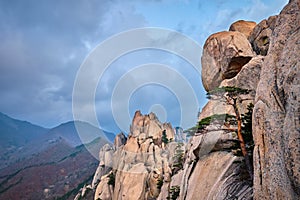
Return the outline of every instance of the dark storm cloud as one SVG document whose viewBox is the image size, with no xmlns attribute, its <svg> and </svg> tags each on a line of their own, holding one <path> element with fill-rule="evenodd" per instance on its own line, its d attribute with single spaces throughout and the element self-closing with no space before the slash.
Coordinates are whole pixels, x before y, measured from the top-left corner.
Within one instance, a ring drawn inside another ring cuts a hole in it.
<svg viewBox="0 0 300 200">
<path fill-rule="evenodd" d="M 31 0 L 21 1 L 0 1 L 0 36 L 1 40 L 0 53 L 0 93 L 1 97 L 0 110 L 1 111 L 16 117 L 21 118 L 37 123 L 48 126 L 52 126 L 59 122 L 72 119 L 71 108 L 72 92 L 74 80 L 79 67 L 91 48 L 106 37 L 119 31 L 141 25 L 143 21 L 139 16 L 135 19 L 134 9 L 128 9 L 122 10 L 122 3 L 115 1 L 103 1 L 93 0 L 89 1 L 79 0 L 74 1 L 70 0 L 65 0 L 41 1 Z M 116 13 L 121 13 L 120 17 L 109 13 L 112 10 Z M 125 19 L 129 16 L 130 19 Z"/>
</svg>

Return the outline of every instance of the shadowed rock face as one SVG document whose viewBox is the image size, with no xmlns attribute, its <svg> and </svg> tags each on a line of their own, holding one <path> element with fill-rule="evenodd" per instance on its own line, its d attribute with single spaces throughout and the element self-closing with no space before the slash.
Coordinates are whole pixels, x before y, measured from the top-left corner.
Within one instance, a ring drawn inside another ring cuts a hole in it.
<svg viewBox="0 0 300 200">
<path fill-rule="evenodd" d="M 119 133 L 118 136 L 117 134 L 114 140 L 114 144 L 115 148 L 118 148 L 126 143 L 127 139 L 125 135 L 123 133 Z"/>
<path fill-rule="evenodd" d="M 241 56 L 237 57 L 233 57 L 229 63 L 229 65 L 227 71 L 224 72 L 223 77 L 225 79 L 229 79 L 235 77 L 240 71 L 244 65 L 248 63 L 251 59 L 253 57 L 248 57 Z"/>
<path fill-rule="evenodd" d="M 249 105 L 249 103 L 253 103 L 255 96 L 255 91 L 257 87 L 258 82 L 260 78 L 261 67 L 264 59 L 264 56 L 256 56 L 251 59 L 248 63 L 244 65 L 238 74 L 232 78 L 223 80 L 220 84 L 219 87 L 226 86 L 230 86 L 249 89 L 253 91 L 253 93 L 250 93 L 247 97 L 248 101 L 242 101 L 240 109 L 243 114 L 247 111 L 247 105 Z M 233 115 L 234 115 L 234 112 L 232 106 L 222 103 L 218 101 L 214 101 L 210 100 L 203 108 L 199 116 L 199 121 L 204 118 L 208 117 L 215 114 L 222 114 L 227 113 Z"/>
<path fill-rule="evenodd" d="M 251 42 L 254 52 L 255 51 L 257 55 L 261 55 L 265 56 L 267 55 L 270 43 L 270 38 L 275 27 L 275 23 L 277 16 L 272 16 L 265 20 L 262 21 L 254 28 L 249 37 L 249 41 Z"/>
<path fill-rule="evenodd" d="M 276 19 L 274 31 L 270 37 L 270 46 L 267 55 L 263 64 L 260 81 L 257 88 L 257 92 L 255 102 L 253 123 L 255 144 L 254 153 L 254 199 L 300 199 L 300 125 L 299 121 L 300 111 L 300 64 L 299 60 L 300 44 L 300 4 L 299 0 L 291 0 Z"/>
</svg>

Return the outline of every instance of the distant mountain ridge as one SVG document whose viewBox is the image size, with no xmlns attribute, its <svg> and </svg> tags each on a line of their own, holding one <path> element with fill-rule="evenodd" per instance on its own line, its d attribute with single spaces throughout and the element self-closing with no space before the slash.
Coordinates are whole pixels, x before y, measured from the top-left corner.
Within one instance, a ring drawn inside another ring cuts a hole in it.
<svg viewBox="0 0 300 200">
<path fill-rule="evenodd" d="M 49 131 L 50 130 L 26 121 L 22 121 L 17 119 L 12 118 L 7 115 L 0 112 L 0 148 L 4 148 L 16 146 L 17 147 L 24 145 L 34 139 L 41 136 Z"/>
<path fill-rule="evenodd" d="M 92 141 L 98 137 L 106 137 L 110 142 L 112 137 L 112 135 L 114 139 L 114 134 L 110 133 L 111 132 L 104 131 L 86 122 L 78 121 L 69 121 L 51 129 L 49 131 L 47 134 L 50 137 L 56 136 L 58 137 L 62 137 L 69 145 L 74 146 L 74 147 L 82 144 L 86 144 Z M 78 134 L 78 131 L 83 131 L 79 133 L 82 135 Z"/>
<path fill-rule="evenodd" d="M 43 127 L 38 125 L 33 124 L 29 122 L 16 119 L 12 118 L 5 114 L 0 112 L 0 169 L 9 165 L 19 160 L 36 153 L 40 152 L 59 141 L 62 140 L 71 147 L 74 147 L 89 143 L 99 137 L 110 142 L 112 142 L 115 136 L 115 134 L 100 129 L 86 122 L 76 121 L 70 121 L 59 125 L 53 128 L 49 129 Z M 78 134 L 78 130 L 80 131 L 81 135 Z"/>
<path fill-rule="evenodd" d="M 24 121 L 12 118 L 7 115 L 0 112 L 0 199 L 55 199 L 59 198 L 66 199 L 73 199 L 79 188 L 89 180 L 89 182 L 97 166 L 99 149 L 106 143 L 111 143 L 114 138 L 114 134 L 100 129 L 86 122 L 76 121 L 70 121 L 49 129 Z"/>
<path fill-rule="evenodd" d="M 102 130 L 86 122 L 78 121 L 69 121 L 52 128 L 45 128 L 41 126 L 25 121 L 15 119 L 1 112 L 0 113 L 0 143 L 1 147 L 6 147 L 9 145 L 14 145 L 18 147 L 26 144 L 32 140 L 34 140 L 46 134 L 50 135 L 51 134 L 56 136 L 60 136 L 72 145 L 80 145 L 83 143 L 88 143 L 104 133 L 105 137 L 110 141 L 113 141 L 115 134 L 107 131 Z M 81 130 L 85 130 L 85 134 L 83 139 L 87 141 L 81 142 L 76 129 L 77 127 Z"/>
</svg>

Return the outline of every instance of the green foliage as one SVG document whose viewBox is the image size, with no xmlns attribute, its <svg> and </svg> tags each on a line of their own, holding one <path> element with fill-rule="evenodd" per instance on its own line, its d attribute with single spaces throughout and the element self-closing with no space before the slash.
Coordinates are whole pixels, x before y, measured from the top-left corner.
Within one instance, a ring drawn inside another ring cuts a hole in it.
<svg viewBox="0 0 300 200">
<path fill-rule="evenodd" d="M 248 138 L 248 145 L 244 138 L 245 136 L 243 133 L 243 126 L 242 128 L 243 121 L 242 116 L 239 110 L 239 103 L 240 103 L 244 100 L 242 95 L 250 94 L 251 90 L 233 87 L 228 86 L 224 87 L 220 87 L 208 92 L 207 94 L 207 98 L 210 99 L 215 100 L 219 100 L 225 102 L 226 102 L 227 105 L 231 105 L 233 108 L 236 116 L 237 124 L 237 133 L 240 144 L 242 154 L 244 157 L 248 172 L 252 180 L 253 180 L 253 171 L 252 164 L 249 157 L 248 153 L 249 149 L 247 149 L 247 145 L 249 148 L 249 141 L 252 138 Z M 253 114 L 252 113 L 248 113 L 243 116 L 248 118 L 243 120 L 249 123 L 249 116 Z M 247 136 L 252 137 L 252 133 L 250 134 L 249 135 L 249 131 Z M 247 125 L 248 130 L 249 129 L 249 125 Z M 248 131 L 244 131 L 245 134 Z"/>
<path fill-rule="evenodd" d="M 175 173 L 181 169 L 183 168 L 184 156 L 184 150 L 182 149 L 183 143 L 177 143 L 177 145 L 175 149 L 174 160 L 174 164 L 173 162 L 172 169 L 173 173 Z"/>
<path fill-rule="evenodd" d="M 169 138 L 168 140 L 166 133 L 166 130 L 163 130 L 162 135 L 162 142 L 166 144 L 170 143 L 169 142 Z"/>
<path fill-rule="evenodd" d="M 163 180 L 164 179 L 160 178 L 157 183 L 157 189 L 161 190 L 161 189 L 163 185 Z"/>
<path fill-rule="evenodd" d="M 252 91 L 251 90 L 245 89 L 234 87 L 228 86 L 224 86 L 226 87 L 221 87 L 215 88 L 215 89 L 210 91 L 206 94 L 208 99 L 210 99 L 214 96 L 224 96 L 225 94 L 231 97 L 242 95 L 248 94 Z"/>
<path fill-rule="evenodd" d="M 180 186 L 176 185 L 178 186 L 172 186 L 169 191 L 169 196 L 166 198 L 169 200 L 175 200 L 179 197 L 180 191 Z"/>
<path fill-rule="evenodd" d="M 213 123 L 216 123 L 221 124 L 227 122 L 231 122 L 231 124 L 233 119 L 234 121 L 235 117 L 235 116 L 227 114 L 214 114 L 214 115 L 204 118 L 200 121 L 198 123 L 197 129 L 200 130 L 204 129 L 207 126 Z"/>
<path fill-rule="evenodd" d="M 269 44 L 269 38 L 266 36 L 261 39 L 264 46 L 265 45 Z"/>
<path fill-rule="evenodd" d="M 198 125 L 194 126 L 184 131 L 184 133 L 187 133 L 189 137 L 190 136 L 194 136 L 194 135 L 197 131 L 197 126 Z"/>
<path fill-rule="evenodd" d="M 242 125 L 243 134 L 247 137 L 248 137 L 248 141 L 253 140 L 252 136 L 252 115 L 254 106 L 251 102 L 247 107 L 247 112 L 244 114 L 242 114 L 242 119 L 243 127 Z M 248 136 L 250 136 L 251 134 L 251 137 Z M 246 138 L 245 139 L 246 141 Z"/>
<path fill-rule="evenodd" d="M 201 120 L 197 122 L 196 126 L 192 127 L 185 131 L 185 132 L 189 133 L 190 136 L 192 136 L 197 132 L 201 131 L 202 130 L 207 126 L 213 123 L 221 124 L 227 122 L 225 123 L 229 123 L 232 125 L 236 124 L 236 121 L 235 116 L 227 114 L 214 114 L 214 115 L 204 118 Z"/>
<path fill-rule="evenodd" d="M 252 117 L 254 105 L 251 102 L 247 107 L 247 112 L 244 114 L 242 114 L 242 132 L 246 146 L 246 148 L 251 159 L 249 160 L 252 160 L 253 151 L 254 147 L 254 143 L 252 131 Z"/>
<path fill-rule="evenodd" d="M 112 171 L 108 176 L 109 178 L 109 180 L 107 184 L 110 185 L 112 185 L 114 188 L 115 184 L 115 175 Z"/>
</svg>

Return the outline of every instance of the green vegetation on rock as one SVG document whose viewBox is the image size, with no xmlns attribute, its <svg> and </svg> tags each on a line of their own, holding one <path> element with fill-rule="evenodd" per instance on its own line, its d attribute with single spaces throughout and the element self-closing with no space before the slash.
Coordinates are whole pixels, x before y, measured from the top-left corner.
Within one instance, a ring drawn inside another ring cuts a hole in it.
<svg viewBox="0 0 300 200">
<path fill-rule="evenodd" d="M 115 184 L 115 175 L 112 171 L 108 176 L 109 178 L 109 180 L 107 184 L 110 185 L 112 185 L 114 188 Z"/>
<path fill-rule="evenodd" d="M 179 171 L 179 170 L 183 168 L 184 158 L 184 150 L 182 148 L 184 144 L 182 143 L 177 143 L 177 145 L 175 149 L 174 160 L 174 162 L 172 166 L 172 170 L 173 174 L 174 174 Z"/>
<path fill-rule="evenodd" d="M 169 138 L 168 140 L 166 133 L 166 130 L 163 130 L 162 135 L 162 142 L 166 144 L 170 143 L 169 142 Z"/>
<path fill-rule="evenodd" d="M 180 191 L 180 186 L 176 185 L 177 186 L 172 186 L 169 191 L 169 196 L 166 198 L 169 200 L 175 200 L 179 197 Z"/>
<path fill-rule="evenodd" d="M 239 107 L 242 101 L 247 100 L 242 98 L 243 96 L 251 93 L 251 90 L 234 87 L 227 86 L 225 87 L 220 87 L 208 92 L 207 94 L 207 98 L 211 100 L 218 100 L 232 106 L 233 107 L 237 123 L 237 132 L 238 138 L 240 142 L 240 145 L 242 153 L 245 159 L 246 164 L 250 176 L 252 180 L 253 178 L 253 172 L 252 165 L 250 162 L 249 156 L 246 147 L 245 141 L 242 132 L 242 118 L 241 113 L 239 109 Z"/>
</svg>

